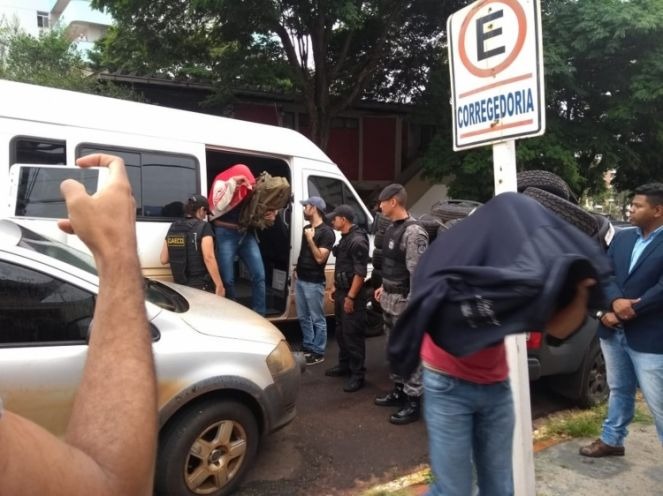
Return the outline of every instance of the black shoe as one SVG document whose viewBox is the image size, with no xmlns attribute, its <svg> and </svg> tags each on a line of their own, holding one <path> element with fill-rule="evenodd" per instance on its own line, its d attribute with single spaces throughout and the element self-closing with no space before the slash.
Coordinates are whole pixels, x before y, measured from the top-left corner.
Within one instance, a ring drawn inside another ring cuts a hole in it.
<svg viewBox="0 0 663 496">
<path fill-rule="evenodd" d="M 391 407 L 402 407 L 407 397 L 404 393 L 401 385 L 397 384 L 391 391 L 387 393 L 377 397 L 374 400 L 374 404 L 378 406 Z"/>
<path fill-rule="evenodd" d="M 347 367 L 339 365 L 335 366 L 325 371 L 325 376 L 332 377 L 343 377 L 349 375 L 350 371 Z"/>
<path fill-rule="evenodd" d="M 389 420 L 392 424 L 399 425 L 403 425 L 411 423 L 418 420 L 420 417 L 420 411 L 421 405 L 419 397 L 410 397 L 408 396 L 403 408 L 390 416 Z"/>
<path fill-rule="evenodd" d="M 356 392 L 364 386 L 364 381 L 363 377 L 350 376 L 343 387 L 344 392 Z"/>
<path fill-rule="evenodd" d="M 305 354 L 306 365 L 308 366 L 318 364 L 323 362 L 324 360 L 324 355 L 318 354 L 313 352 L 309 352 L 311 353 Z"/>
</svg>

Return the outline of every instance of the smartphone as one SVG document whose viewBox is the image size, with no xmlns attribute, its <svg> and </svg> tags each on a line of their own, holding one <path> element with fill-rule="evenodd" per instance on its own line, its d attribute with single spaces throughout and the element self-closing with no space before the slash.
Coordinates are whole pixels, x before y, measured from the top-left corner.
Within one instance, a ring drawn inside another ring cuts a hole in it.
<svg viewBox="0 0 663 496">
<path fill-rule="evenodd" d="M 58 219 L 67 217 L 66 205 L 60 189 L 60 184 L 66 179 L 73 179 L 82 183 L 88 194 L 93 194 L 102 186 L 108 175 L 108 168 L 83 168 L 73 165 L 17 164 L 10 166 L 9 177 L 9 212 L 10 216 L 21 217 L 48 218 Z"/>
</svg>

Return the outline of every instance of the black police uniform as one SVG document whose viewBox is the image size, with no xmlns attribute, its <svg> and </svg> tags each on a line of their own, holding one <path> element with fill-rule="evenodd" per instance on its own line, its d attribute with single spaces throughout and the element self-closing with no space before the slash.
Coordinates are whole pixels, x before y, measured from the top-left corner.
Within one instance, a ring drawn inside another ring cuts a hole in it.
<svg viewBox="0 0 663 496">
<path fill-rule="evenodd" d="M 168 249 L 170 266 L 176 283 L 181 284 L 211 292 L 215 290 L 214 285 L 204 262 L 201 245 L 203 236 L 213 236 L 213 232 L 209 223 L 195 218 L 185 218 L 173 222 L 166 236 L 166 242 Z"/>
<path fill-rule="evenodd" d="M 369 244 L 368 236 L 365 231 L 353 225 L 348 233 L 342 234 L 340 242 L 332 249 L 336 259 L 334 278 L 336 291 L 334 296 L 335 300 L 336 336 L 339 349 L 339 368 L 349 370 L 350 378 L 363 380 L 365 369 L 365 337 L 364 333 L 366 324 L 366 295 L 363 286 L 354 297 L 354 311 L 348 315 L 344 310 L 344 302 L 352 283 L 355 274 L 365 279 L 367 272 Z"/>
</svg>

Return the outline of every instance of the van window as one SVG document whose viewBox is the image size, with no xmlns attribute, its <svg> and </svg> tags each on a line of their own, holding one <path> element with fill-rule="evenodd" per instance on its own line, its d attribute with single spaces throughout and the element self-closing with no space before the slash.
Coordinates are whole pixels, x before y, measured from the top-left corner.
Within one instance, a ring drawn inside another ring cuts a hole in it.
<svg viewBox="0 0 663 496">
<path fill-rule="evenodd" d="M 368 219 L 359 201 L 347 185 L 341 180 L 329 177 L 315 176 L 309 176 L 308 181 L 308 196 L 318 196 L 324 199 L 326 204 L 326 213 L 331 213 L 339 204 L 349 204 L 355 211 L 356 217 L 354 223 L 368 231 Z"/>
<path fill-rule="evenodd" d="M 82 145 L 77 148 L 76 155 L 78 157 L 92 153 L 107 153 L 123 157 L 136 202 L 138 220 L 145 219 L 170 221 L 183 215 L 183 202 L 194 193 L 199 193 L 199 165 L 197 159 L 191 156 L 140 150 L 122 149 L 98 145 Z"/>
<path fill-rule="evenodd" d="M 45 138 L 27 137 L 16 137 L 12 139 L 10 146 L 10 165 L 15 163 L 36 164 L 62 165 L 66 164 L 66 145 L 64 140 L 54 140 Z"/>
</svg>

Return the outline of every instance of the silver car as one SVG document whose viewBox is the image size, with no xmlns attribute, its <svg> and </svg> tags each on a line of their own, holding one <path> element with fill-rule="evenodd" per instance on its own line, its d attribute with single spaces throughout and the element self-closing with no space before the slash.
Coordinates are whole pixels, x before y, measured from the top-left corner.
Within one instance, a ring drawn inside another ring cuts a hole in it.
<svg viewBox="0 0 663 496">
<path fill-rule="evenodd" d="M 158 376 L 160 433 L 155 485 L 157 494 L 198 495 L 223 495 L 231 493 L 254 460 L 261 436 L 288 424 L 294 417 L 302 364 L 294 356 L 280 331 L 267 320 L 238 304 L 198 290 L 146 279 L 146 307 L 154 342 L 153 346 Z M 64 432 L 86 357 L 88 332 L 98 291 L 98 279 L 92 258 L 63 244 L 44 237 L 9 220 L 0 220 L 0 394 L 7 408 L 32 420 L 59 436 Z"/>
</svg>

